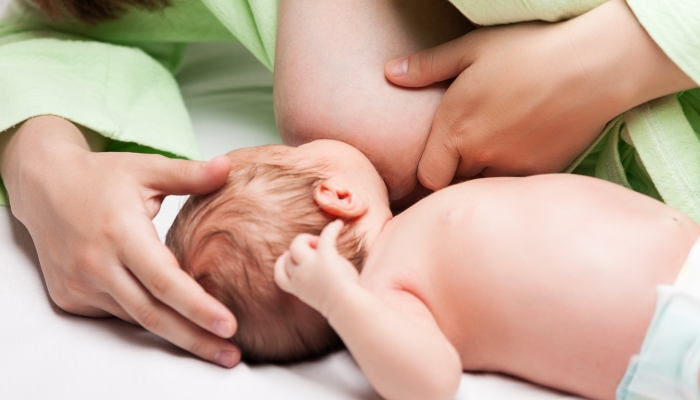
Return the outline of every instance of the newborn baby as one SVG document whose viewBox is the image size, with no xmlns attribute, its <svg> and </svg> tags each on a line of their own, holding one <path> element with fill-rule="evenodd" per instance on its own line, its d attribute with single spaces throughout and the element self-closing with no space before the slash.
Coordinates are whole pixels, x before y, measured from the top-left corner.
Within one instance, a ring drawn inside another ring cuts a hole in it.
<svg viewBox="0 0 700 400">
<path fill-rule="evenodd" d="M 233 168 L 227 186 L 214 194 L 188 199 L 166 239 L 181 264 L 211 293 L 232 309 L 240 324 L 234 339 L 246 361 L 290 362 L 317 357 L 345 345 L 378 393 L 388 399 L 448 399 L 456 393 L 462 370 L 499 372 L 586 397 L 598 399 L 675 398 L 680 393 L 697 397 L 700 356 L 700 302 L 695 298 L 700 281 L 700 250 L 690 250 L 700 235 L 700 227 L 684 215 L 659 202 L 610 183 L 585 177 L 566 175 L 471 180 L 434 193 L 394 218 L 390 212 L 386 187 L 370 162 L 356 149 L 340 142 L 321 140 L 296 147 L 272 146 L 230 152 Z"/>
</svg>

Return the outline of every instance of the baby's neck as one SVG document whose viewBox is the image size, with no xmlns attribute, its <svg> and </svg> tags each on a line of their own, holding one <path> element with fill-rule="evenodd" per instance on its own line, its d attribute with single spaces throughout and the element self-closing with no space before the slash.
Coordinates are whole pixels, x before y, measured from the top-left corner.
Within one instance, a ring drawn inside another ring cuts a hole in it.
<svg viewBox="0 0 700 400">
<path fill-rule="evenodd" d="M 388 223 L 394 219 L 388 202 L 385 197 L 379 196 L 366 196 L 365 199 L 367 203 L 367 211 L 354 222 L 357 227 L 358 231 L 363 237 L 363 244 L 368 253 L 371 253 L 375 243 L 384 230 Z"/>
</svg>

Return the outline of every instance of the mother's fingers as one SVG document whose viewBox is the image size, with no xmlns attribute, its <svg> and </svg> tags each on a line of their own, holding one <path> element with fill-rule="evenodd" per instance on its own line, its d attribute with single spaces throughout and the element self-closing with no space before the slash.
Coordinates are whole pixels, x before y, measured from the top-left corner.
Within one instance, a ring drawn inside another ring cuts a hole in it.
<svg viewBox="0 0 700 400">
<path fill-rule="evenodd" d="M 100 307 L 103 310 L 113 316 L 135 325 L 139 325 L 137 321 L 130 315 L 109 295 L 105 295 L 105 299 L 101 302 Z"/>
<path fill-rule="evenodd" d="M 480 174 L 484 168 L 485 157 L 494 145 L 488 142 L 484 142 L 484 128 L 474 121 L 474 113 L 478 106 L 478 97 L 469 89 L 472 82 L 470 71 L 465 71 L 450 86 L 436 112 L 430 134 L 423 153 L 419 162 L 417 174 L 420 182 L 427 188 L 434 190 L 439 190 L 449 185 L 455 177 L 463 179 L 472 178 Z"/>
<path fill-rule="evenodd" d="M 126 270 L 120 270 L 113 278 L 112 295 L 117 303 L 129 316 L 146 329 L 176 345 L 202 358 L 230 368 L 236 365 L 240 359 L 240 353 L 230 341 L 218 337 L 200 328 L 166 305 L 156 299 Z M 121 313 L 117 310 L 112 310 L 118 315 Z"/>
<path fill-rule="evenodd" d="M 236 325 L 235 317 L 224 305 L 203 290 L 199 284 L 180 268 L 174 256 L 158 239 L 155 229 L 150 221 L 144 218 L 130 227 L 131 231 L 122 245 L 121 261 L 153 296 L 191 321 L 203 328 L 223 338 L 229 338 L 235 333 Z"/>
<path fill-rule="evenodd" d="M 433 191 L 441 189 L 449 185 L 453 178 L 460 162 L 460 152 L 452 136 L 454 133 L 449 131 L 450 127 L 437 120 L 438 116 L 436 113 L 436 118 L 425 148 L 418 165 L 417 175 L 418 179 L 423 186 Z"/>
<path fill-rule="evenodd" d="M 137 172 L 141 184 L 147 187 L 167 195 L 206 194 L 219 188 L 226 182 L 231 166 L 231 162 L 227 156 L 219 156 L 206 163 L 194 161 L 170 159 L 162 156 L 149 156 L 145 168 L 139 168 Z M 140 156 L 139 160 L 144 159 Z"/>
<path fill-rule="evenodd" d="M 453 78 L 469 67 L 475 58 L 475 48 L 476 42 L 473 38 L 475 33 L 471 33 L 435 47 L 424 50 L 409 56 L 393 60 L 385 65 L 385 77 L 395 84 L 407 87 L 421 87 Z"/>
</svg>

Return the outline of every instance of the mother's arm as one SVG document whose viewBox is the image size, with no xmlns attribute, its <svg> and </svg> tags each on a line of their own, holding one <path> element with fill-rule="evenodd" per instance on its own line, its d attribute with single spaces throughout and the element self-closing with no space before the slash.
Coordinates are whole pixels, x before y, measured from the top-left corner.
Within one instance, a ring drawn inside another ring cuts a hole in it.
<svg viewBox="0 0 700 400">
<path fill-rule="evenodd" d="M 475 176 L 522 175 L 562 171 L 593 142 L 607 122 L 616 116 L 640 104 L 655 98 L 698 86 L 662 50 L 639 23 L 624 0 L 612 0 L 574 19 L 560 23 L 532 23 L 480 29 L 450 43 L 393 61 L 386 66 L 386 77 L 395 83 L 407 87 L 419 87 L 456 77 L 437 111 L 429 140 L 419 165 L 418 176 L 423 185 L 435 190 L 446 186 L 455 178 L 470 178 Z"/>
<path fill-rule="evenodd" d="M 446 85 L 433 85 L 420 90 L 400 88 L 388 82 L 382 74 L 383 65 L 394 57 L 427 48 L 461 36 L 471 28 L 467 20 L 446 1 L 416 0 L 282 0 L 280 4 L 275 63 L 275 108 L 280 132 L 285 143 L 295 145 L 321 138 L 341 140 L 358 148 L 370 158 L 388 184 L 392 199 L 402 198 L 415 187 L 417 165 L 430 129 L 435 111 L 443 96 Z"/>
</svg>

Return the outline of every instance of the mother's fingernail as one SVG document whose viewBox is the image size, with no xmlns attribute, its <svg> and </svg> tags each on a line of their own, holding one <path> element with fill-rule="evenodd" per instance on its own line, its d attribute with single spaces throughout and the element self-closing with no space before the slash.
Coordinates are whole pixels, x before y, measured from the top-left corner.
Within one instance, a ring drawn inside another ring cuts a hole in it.
<svg viewBox="0 0 700 400">
<path fill-rule="evenodd" d="M 215 355 L 215 359 L 216 363 L 224 367 L 228 368 L 232 368 L 236 364 L 237 360 L 237 356 L 234 352 L 226 350 L 221 350 Z"/>
<path fill-rule="evenodd" d="M 401 59 L 397 59 L 390 62 L 388 66 L 388 72 L 393 76 L 397 77 L 402 76 L 407 74 L 408 68 L 408 58 L 403 58 Z"/>
<path fill-rule="evenodd" d="M 225 321 L 216 321 L 213 326 L 213 333 L 223 338 L 228 338 L 232 336 L 233 335 L 232 328 L 231 324 Z"/>
</svg>

